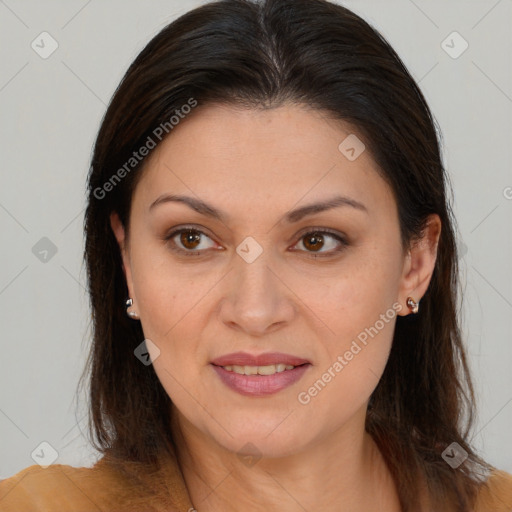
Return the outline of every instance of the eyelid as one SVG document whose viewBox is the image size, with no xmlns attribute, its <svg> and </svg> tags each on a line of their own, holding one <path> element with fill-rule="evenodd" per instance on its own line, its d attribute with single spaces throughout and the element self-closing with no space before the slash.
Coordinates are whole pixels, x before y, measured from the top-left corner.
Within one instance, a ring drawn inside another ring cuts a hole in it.
<svg viewBox="0 0 512 512">
<path fill-rule="evenodd" d="M 313 258 L 334 257 L 346 248 L 349 244 L 348 237 L 344 234 L 335 230 L 328 228 L 318 226 L 308 227 L 300 231 L 296 236 L 298 241 L 293 245 L 296 246 L 307 235 L 316 233 L 329 235 L 337 241 L 342 246 L 337 248 L 322 252 L 307 251 L 298 249 L 297 252 L 301 252 Z"/>
<path fill-rule="evenodd" d="M 307 234 L 314 233 L 322 233 L 320 234 L 326 233 L 334 237 L 344 241 L 348 243 L 348 237 L 343 233 L 333 229 L 319 226 L 311 226 L 299 231 L 295 236 L 300 238 Z"/>
<path fill-rule="evenodd" d="M 175 246 L 170 248 L 179 254 L 192 255 L 198 254 L 202 254 L 208 251 L 204 249 L 198 250 L 186 250 L 176 246 L 176 245 L 172 240 L 175 236 L 185 231 L 194 231 L 201 235 L 205 235 L 207 237 L 211 240 L 214 241 L 212 237 L 207 232 L 206 228 L 200 227 L 193 225 L 184 225 L 180 226 L 176 226 L 175 228 L 171 228 L 161 239 L 169 243 L 170 242 Z"/>
</svg>

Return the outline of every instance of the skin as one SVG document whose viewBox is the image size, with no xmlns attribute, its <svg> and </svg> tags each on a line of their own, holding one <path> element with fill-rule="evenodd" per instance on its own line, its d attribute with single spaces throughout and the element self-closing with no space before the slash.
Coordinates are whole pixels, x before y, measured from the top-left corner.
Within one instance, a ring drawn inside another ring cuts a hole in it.
<svg viewBox="0 0 512 512">
<path fill-rule="evenodd" d="M 173 403 L 172 429 L 178 446 L 178 459 L 195 508 L 199 511 L 368 511 L 398 512 L 400 508 L 395 486 L 378 448 L 363 427 L 368 401 L 381 376 L 389 356 L 396 316 L 389 320 L 356 356 L 305 406 L 297 398 L 318 380 L 364 329 L 371 326 L 396 303 L 401 305 L 400 315 L 411 314 L 405 300 L 411 295 L 417 302 L 426 292 L 434 268 L 441 225 L 438 215 L 433 215 L 421 241 L 404 252 L 401 247 L 396 203 L 368 150 L 351 162 L 337 148 L 354 129 L 306 107 L 288 104 L 264 112 L 219 105 L 199 105 L 152 153 L 132 199 L 129 239 L 115 212 L 111 217 L 111 226 L 120 245 L 128 288 L 145 334 L 161 352 L 151 351 L 155 372 Z M 209 363 L 213 358 L 236 351 L 259 353 L 279 351 L 308 359 L 312 365 L 298 383 L 266 397 L 244 397 L 224 385 Z M 317 213 L 291 225 L 282 220 L 289 210 L 332 197 L 337 192 L 365 204 L 367 213 L 345 206 Z M 148 209 L 163 192 L 196 197 L 227 213 L 225 223 L 200 214 L 183 204 L 167 202 Z M 190 252 L 202 250 L 201 256 L 181 256 L 171 250 L 172 241 L 162 240 L 172 228 L 191 225 L 202 232 L 199 246 L 174 235 L 174 246 Z M 339 243 L 327 234 L 320 246 L 313 246 L 306 232 L 325 227 L 347 237 L 349 245 L 336 253 Z M 250 264 L 236 253 L 236 248 L 248 235 L 255 239 L 264 252 Z M 260 456 L 255 464 L 248 464 L 238 454 Z M 332 255 L 314 258 L 319 253 Z"/>
</svg>

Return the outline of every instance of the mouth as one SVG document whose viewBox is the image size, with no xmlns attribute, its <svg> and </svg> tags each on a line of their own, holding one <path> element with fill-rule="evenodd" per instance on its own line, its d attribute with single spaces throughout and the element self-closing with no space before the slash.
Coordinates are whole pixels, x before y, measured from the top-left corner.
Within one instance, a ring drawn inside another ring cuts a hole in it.
<svg viewBox="0 0 512 512">
<path fill-rule="evenodd" d="M 212 361 L 211 365 L 222 382 L 233 391 L 246 396 L 261 397 L 275 393 L 297 382 L 312 365 L 309 361 L 292 355 L 277 353 L 262 354 L 257 356 L 245 353 L 237 353 L 223 356 Z"/>
<path fill-rule="evenodd" d="M 273 375 L 276 373 L 281 373 L 287 371 L 293 370 L 293 369 L 304 365 L 296 365 L 298 366 L 283 364 L 285 363 L 278 363 L 278 364 L 262 366 L 251 366 L 229 365 L 221 366 L 224 370 L 242 375 L 257 375 L 266 376 Z M 303 364 L 309 364 L 308 362 Z"/>
</svg>

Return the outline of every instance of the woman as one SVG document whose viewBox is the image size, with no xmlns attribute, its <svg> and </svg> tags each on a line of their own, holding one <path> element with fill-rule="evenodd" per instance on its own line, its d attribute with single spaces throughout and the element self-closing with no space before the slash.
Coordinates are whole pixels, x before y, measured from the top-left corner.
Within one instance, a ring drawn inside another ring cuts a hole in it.
<svg viewBox="0 0 512 512">
<path fill-rule="evenodd" d="M 512 476 L 489 465 L 476 454 L 469 441 L 474 395 L 456 314 L 458 278 L 454 222 L 446 194 L 447 183 L 434 122 L 420 90 L 388 43 L 367 23 L 347 9 L 323 0 L 224 0 L 192 10 L 161 31 L 133 62 L 112 99 L 97 137 L 89 179 L 85 253 L 93 314 L 94 341 L 90 356 L 91 431 L 102 457 L 93 468 L 31 466 L 0 484 L 0 510 L 208 511 L 360 511 L 512 511 Z"/>
</svg>

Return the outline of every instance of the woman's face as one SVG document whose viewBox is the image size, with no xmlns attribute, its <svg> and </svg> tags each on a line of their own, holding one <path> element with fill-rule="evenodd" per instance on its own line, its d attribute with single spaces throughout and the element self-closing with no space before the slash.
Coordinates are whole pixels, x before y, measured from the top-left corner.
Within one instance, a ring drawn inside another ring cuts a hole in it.
<svg viewBox="0 0 512 512">
<path fill-rule="evenodd" d="M 369 397 L 382 375 L 390 350 L 397 310 L 406 315 L 405 299 L 414 288 L 409 271 L 409 258 L 402 253 L 396 204 L 388 185 L 380 178 L 369 152 L 351 135 L 350 127 L 326 119 L 317 111 L 290 105 L 265 111 L 245 110 L 216 105 L 202 106 L 180 123 L 154 152 L 134 193 L 131 213 L 129 243 L 122 251 L 127 281 L 151 353 L 156 374 L 183 419 L 205 437 L 234 452 L 251 442 L 261 454 L 284 455 L 297 452 L 352 424 L 362 425 Z M 339 195 L 348 199 L 334 207 L 300 212 L 305 206 L 334 202 Z M 113 215 L 112 225 L 122 248 L 124 231 Z M 184 201 L 165 200 L 166 195 L 182 196 L 200 207 L 192 208 Z M 249 358 L 272 353 L 282 354 L 266 360 Z M 243 351 L 248 359 L 228 356 Z M 174 233 L 187 227 L 191 233 Z"/>
</svg>

